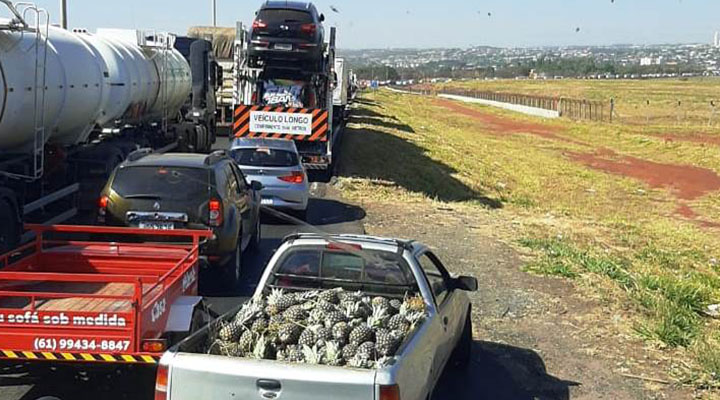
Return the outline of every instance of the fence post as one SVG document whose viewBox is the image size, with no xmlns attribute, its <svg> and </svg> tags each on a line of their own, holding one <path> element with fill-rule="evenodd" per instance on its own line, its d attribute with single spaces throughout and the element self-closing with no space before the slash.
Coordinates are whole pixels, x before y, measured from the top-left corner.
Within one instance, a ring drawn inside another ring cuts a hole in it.
<svg viewBox="0 0 720 400">
<path fill-rule="evenodd" d="M 611 98 L 610 101 L 609 121 L 611 124 L 613 121 L 615 104 L 614 98 Z"/>
</svg>

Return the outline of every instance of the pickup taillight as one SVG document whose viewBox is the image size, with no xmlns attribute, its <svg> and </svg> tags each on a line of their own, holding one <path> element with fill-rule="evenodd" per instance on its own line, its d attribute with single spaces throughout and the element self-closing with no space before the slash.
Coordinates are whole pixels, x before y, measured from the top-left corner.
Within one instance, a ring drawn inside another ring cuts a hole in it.
<svg viewBox="0 0 720 400">
<path fill-rule="evenodd" d="M 168 394 L 169 373 L 169 369 L 168 365 L 160 363 L 157 368 L 154 400 L 167 400 Z"/>
<path fill-rule="evenodd" d="M 379 400 L 400 400 L 400 390 L 398 385 L 380 385 L 380 393 Z"/>
<path fill-rule="evenodd" d="M 214 227 L 218 227 L 222 226 L 223 222 L 223 210 L 222 201 L 215 199 L 211 199 L 208 204 L 209 216 L 208 225 Z"/>
</svg>

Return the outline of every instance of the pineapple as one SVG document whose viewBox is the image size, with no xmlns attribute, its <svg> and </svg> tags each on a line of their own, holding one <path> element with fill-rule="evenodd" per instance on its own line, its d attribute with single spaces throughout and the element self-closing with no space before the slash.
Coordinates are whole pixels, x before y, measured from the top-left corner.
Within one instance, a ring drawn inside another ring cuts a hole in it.
<svg viewBox="0 0 720 400">
<path fill-rule="evenodd" d="M 252 330 L 246 330 L 241 336 L 238 342 L 240 349 L 241 353 L 248 353 L 252 351 L 255 341 L 256 336 Z"/>
<path fill-rule="evenodd" d="M 386 320 L 388 319 L 387 308 L 381 305 L 374 305 L 372 315 L 368 318 L 367 322 L 368 326 L 374 329 L 380 328 L 384 325 Z"/>
<path fill-rule="evenodd" d="M 345 321 L 346 319 L 344 314 L 338 311 L 332 311 L 325 316 L 325 320 L 324 320 L 326 328 L 333 328 L 337 323 Z"/>
<path fill-rule="evenodd" d="M 302 347 L 306 346 L 310 347 L 314 345 L 317 341 L 315 333 L 315 329 L 320 326 L 312 326 L 307 328 L 303 331 L 299 337 L 298 341 L 298 345 Z"/>
<path fill-rule="evenodd" d="M 374 297 L 371 301 L 372 306 L 374 307 L 376 306 L 386 308 L 390 308 L 390 302 L 387 298 L 378 296 L 379 297 Z"/>
<path fill-rule="evenodd" d="M 261 359 L 266 359 L 270 357 L 270 347 L 266 340 L 265 336 L 261 336 L 255 344 L 252 351 L 250 355 L 252 358 L 260 360 Z"/>
<path fill-rule="evenodd" d="M 358 354 L 357 354 L 351 358 L 348 362 L 347 365 L 354 368 L 370 368 L 370 364 L 371 365 L 369 360 L 363 357 Z"/>
<path fill-rule="evenodd" d="M 276 304 L 280 312 L 284 311 L 293 306 L 300 303 L 296 295 L 292 293 L 282 295 Z"/>
<path fill-rule="evenodd" d="M 294 322 L 298 322 L 303 320 L 307 318 L 307 312 L 299 305 L 293 305 L 286 310 L 282 315 L 289 321 Z"/>
<path fill-rule="evenodd" d="M 381 356 L 393 356 L 399 347 L 403 336 L 393 332 L 385 330 L 379 330 L 376 335 L 376 345 L 377 353 Z"/>
<path fill-rule="evenodd" d="M 372 341 L 374 338 L 374 333 L 370 326 L 366 324 L 361 324 L 353 329 L 349 335 L 349 339 L 350 343 L 358 345 L 362 343 Z"/>
<path fill-rule="evenodd" d="M 402 307 L 402 303 L 400 300 L 396 299 L 391 299 L 389 303 L 390 306 L 393 313 L 393 314 L 397 314 L 399 312 L 401 305 Z"/>
<path fill-rule="evenodd" d="M 339 322 L 332 327 L 332 335 L 334 340 L 344 344 L 348 341 L 348 338 L 351 330 L 349 326 L 346 322 Z"/>
<path fill-rule="evenodd" d="M 338 366 L 342 365 L 343 361 L 342 352 L 339 343 L 332 341 L 327 343 L 325 348 L 323 360 L 325 364 L 332 366 Z"/>
<path fill-rule="evenodd" d="M 307 346 L 303 346 L 302 351 L 305 363 L 312 364 L 320 364 L 322 361 L 322 352 L 319 350 L 317 345 L 312 347 Z"/>
<path fill-rule="evenodd" d="M 318 300 L 318 301 L 315 306 L 315 309 L 318 310 L 322 311 L 324 313 L 329 313 L 335 311 L 337 311 L 337 307 L 335 304 L 322 300 Z"/>
<path fill-rule="evenodd" d="M 302 362 L 304 358 L 303 354 L 299 347 L 299 346 L 292 345 L 288 345 L 285 350 L 285 353 L 286 361 L 296 363 Z"/>
<path fill-rule="evenodd" d="M 261 334 L 265 332 L 268 328 L 268 320 L 264 318 L 260 318 L 256 319 L 252 324 L 250 329 L 257 334 Z"/>
<path fill-rule="evenodd" d="M 222 341 L 220 340 L 216 342 L 221 355 L 232 357 L 242 357 L 243 353 L 240 348 L 240 344 L 233 342 Z"/>
<path fill-rule="evenodd" d="M 325 313 L 322 311 L 316 308 L 311 311 L 308 317 L 308 323 L 313 324 L 324 324 L 325 317 Z"/>
<path fill-rule="evenodd" d="M 361 325 L 365 324 L 365 321 L 361 318 L 354 318 L 348 322 L 349 326 L 353 329 Z"/>
<path fill-rule="evenodd" d="M 278 336 L 280 343 L 285 344 L 295 344 L 300 336 L 302 328 L 294 323 L 288 322 L 281 326 L 278 332 Z"/>
<path fill-rule="evenodd" d="M 352 344 L 347 344 L 342 350 L 342 355 L 343 359 L 347 362 L 354 357 L 357 351 L 358 345 Z"/>
<path fill-rule="evenodd" d="M 283 296 L 283 289 L 272 289 L 271 293 L 267 297 L 267 304 L 264 310 L 267 315 L 273 316 L 279 314 L 281 311 L 277 304 Z"/>
<path fill-rule="evenodd" d="M 410 327 L 411 331 L 413 329 L 420 324 L 426 319 L 426 313 L 424 312 L 417 311 L 413 311 L 406 315 L 406 320 L 410 323 Z"/>
<path fill-rule="evenodd" d="M 372 360 L 376 359 L 376 346 L 374 342 L 369 341 L 365 342 L 358 346 L 356 353 L 356 358 L 358 356 L 367 360 Z"/>
<path fill-rule="evenodd" d="M 340 291 L 343 291 L 340 287 L 338 291 L 338 289 L 328 290 L 321 292 L 318 296 L 318 300 L 321 301 L 327 302 L 333 304 L 338 304 L 340 300 L 338 295 Z"/>
<path fill-rule="evenodd" d="M 239 323 L 234 321 L 224 324 L 218 333 L 218 338 L 223 341 L 228 342 L 237 342 L 239 339 L 243 331 L 243 326 Z"/>
<path fill-rule="evenodd" d="M 409 330 L 410 326 L 405 316 L 401 314 L 396 314 L 387 320 L 386 325 L 388 329 L 395 331 L 407 332 Z"/>
<path fill-rule="evenodd" d="M 321 346 L 325 344 L 327 342 L 332 340 L 333 338 L 332 331 L 329 329 L 323 326 L 318 326 L 315 331 L 315 333 L 316 343 Z"/>
<path fill-rule="evenodd" d="M 416 295 L 406 299 L 404 303 L 406 304 L 409 311 L 424 312 L 426 311 L 426 305 L 424 300 L 420 295 Z"/>
</svg>

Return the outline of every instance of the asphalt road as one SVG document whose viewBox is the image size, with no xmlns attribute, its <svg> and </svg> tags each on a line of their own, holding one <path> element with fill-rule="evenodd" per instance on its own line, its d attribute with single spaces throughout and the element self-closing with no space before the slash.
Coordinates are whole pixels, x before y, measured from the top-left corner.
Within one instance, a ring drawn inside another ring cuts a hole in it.
<svg viewBox="0 0 720 400">
<path fill-rule="evenodd" d="M 7 363 L 0 365 L 0 400 L 35 400 L 50 396 L 65 400 L 91 400 L 152 399 L 154 384 L 154 370 L 147 367 L 137 368 L 127 368 L 114 365 L 109 369 L 94 369 L 90 371 L 80 371 L 74 368 L 50 368 L 49 364 L 42 365 Z M 266 264 L 284 237 L 292 233 L 311 230 L 308 226 L 289 225 L 282 220 L 263 215 L 262 238 L 259 248 L 244 254 L 242 270 L 243 278 L 237 288 L 229 292 L 220 289 L 218 284 L 207 278 L 209 274 L 201 272 L 200 290 L 210 309 L 218 314 L 222 314 L 235 307 L 252 294 Z M 328 195 L 326 183 L 313 183 L 311 199 L 308 212 L 308 223 L 329 233 L 363 233 L 362 219 L 364 214 L 361 209 L 344 204 Z M 215 148 L 226 148 L 228 143 L 227 138 L 220 138 Z"/>
</svg>

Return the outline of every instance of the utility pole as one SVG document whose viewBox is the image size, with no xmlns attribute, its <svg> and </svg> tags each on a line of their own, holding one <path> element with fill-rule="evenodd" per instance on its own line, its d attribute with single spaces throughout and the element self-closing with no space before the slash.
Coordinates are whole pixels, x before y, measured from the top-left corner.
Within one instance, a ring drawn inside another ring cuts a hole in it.
<svg viewBox="0 0 720 400">
<path fill-rule="evenodd" d="M 67 0 L 61 0 L 60 10 L 61 18 L 61 26 L 62 28 L 67 30 L 68 28 L 67 7 Z"/>
<path fill-rule="evenodd" d="M 212 19 L 213 27 L 216 27 L 217 25 L 217 7 L 216 0 L 211 0 L 212 4 Z M 66 0 L 62 0 L 64 1 Z"/>
</svg>

